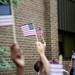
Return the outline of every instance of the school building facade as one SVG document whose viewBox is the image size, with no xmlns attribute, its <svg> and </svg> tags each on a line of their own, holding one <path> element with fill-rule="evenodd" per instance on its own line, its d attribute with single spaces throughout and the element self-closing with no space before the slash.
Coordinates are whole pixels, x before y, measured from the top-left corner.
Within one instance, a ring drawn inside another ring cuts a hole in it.
<svg viewBox="0 0 75 75">
<path fill-rule="evenodd" d="M 44 37 L 47 45 L 46 46 L 46 55 L 49 60 L 53 58 L 58 58 L 59 54 L 62 54 L 64 58 L 64 60 L 66 60 L 70 59 L 72 52 L 73 49 L 75 49 L 74 42 L 75 44 L 74 36 L 75 38 L 75 31 L 74 26 L 75 28 L 74 23 L 75 25 L 74 17 L 74 13 L 75 9 L 74 11 L 75 5 L 74 0 L 24 0 L 21 4 L 16 7 L 15 6 L 14 13 L 15 17 L 16 31 L 17 40 L 20 46 L 23 51 L 25 58 L 25 75 L 37 75 L 37 74 L 34 70 L 34 64 L 37 60 L 39 58 L 39 54 L 37 53 L 35 44 L 36 38 L 35 36 L 31 36 L 25 37 L 23 34 L 22 29 L 21 31 L 21 26 L 25 25 L 26 24 L 30 23 L 34 24 L 35 27 L 39 27 L 38 26 L 42 27 L 42 28 L 44 32 Z M 13 38 L 12 25 L 10 26 L 1 26 L 0 29 L 0 46 L 3 47 L 3 46 L 5 47 L 9 47 L 11 46 L 13 42 Z M 14 75 L 15 71 L 15 70 L 14 66 L 13 69 L 9 70 L 1 70 L 1 75 Z M 12 63 L 12 62 L 9 57 L 11 56 L 9 55 L 8 55 L 4 58 L 7 60 L 11 63 Z"/>
</svg>

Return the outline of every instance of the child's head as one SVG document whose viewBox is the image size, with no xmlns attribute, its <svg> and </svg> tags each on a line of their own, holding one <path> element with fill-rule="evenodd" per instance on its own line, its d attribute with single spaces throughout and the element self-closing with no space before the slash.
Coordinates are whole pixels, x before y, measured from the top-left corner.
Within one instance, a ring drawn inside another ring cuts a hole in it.
<svg viewBox="0 0 75 75">
<path fill-rule="evenodd" d="M 34 69 L 37 73 L 38 72 L 42 69 L 43 65 L 42 61 L 37 61 L 34 65 Z"/>
</svg>

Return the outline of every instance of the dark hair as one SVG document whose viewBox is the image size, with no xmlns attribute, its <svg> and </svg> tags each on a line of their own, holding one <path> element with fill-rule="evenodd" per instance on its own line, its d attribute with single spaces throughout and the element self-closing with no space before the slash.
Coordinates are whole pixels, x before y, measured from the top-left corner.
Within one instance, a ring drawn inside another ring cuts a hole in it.
<svg viewBox="0 0 75 75">
<path fill-rule="evenodd" d="M 70 75 L 73 75 L 73 70 L 74 72 L 73 66 L 70 71 Z"/>
<path fill-rule="evenodd" d="M 37 72 L 39 72 L 43 65 L 44 64 L 40 61 L 37 61 L 34 65 L 34 70 Z"/>
</svg>

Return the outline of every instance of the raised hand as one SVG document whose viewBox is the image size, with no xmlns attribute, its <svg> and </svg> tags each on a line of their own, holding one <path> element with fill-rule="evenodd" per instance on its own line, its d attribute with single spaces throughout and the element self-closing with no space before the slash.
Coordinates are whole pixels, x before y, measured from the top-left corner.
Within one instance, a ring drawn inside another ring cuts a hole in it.
<svg viewBox="0 0 75 75">
<path fill-rule="evenodd" d="M 46 73 L 48 74 L 49 62 L 45 55 L 45 51 L 46 43 L 44 43 L 46 42 L 42 43 L 38 41 L 36 43 L 37 51 L 40 55 L 41 59 L 42 62 Z"/>
<path fill-rule="evenodd" d="M 45 49 L 46 45 L 45 41 L 44 43 L 42 43 L 38 41 L 37 40 L 36 45 L 37 51 L 40 55 L 45 54 Z"/>
<path fill-rule="evenodd" d="M 14 62 L 17 67 L 24 67 L 24 58 L 20 49 L 18 45 L 17 44 L 13 44 L 11 47 L 11 58 L 13 62 Z"/>
</svg>

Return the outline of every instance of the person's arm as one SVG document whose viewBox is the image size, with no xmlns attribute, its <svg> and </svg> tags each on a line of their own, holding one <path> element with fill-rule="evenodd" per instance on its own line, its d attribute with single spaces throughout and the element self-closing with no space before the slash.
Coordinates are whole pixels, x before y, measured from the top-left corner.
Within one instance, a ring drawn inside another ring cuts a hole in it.
<svg viewBox="0 0 75 75">
<path fill-rule="evenodd" d="M 44 44 L 40 42 L 36 42 L 36 45 L 38 53 L 40 54 L 41 60 L 43 63 L 43 65 L 45 69 L 46 73 L 48 73 L 49 66 L 49 62 L 45 55 L 45 49 L 46 43 L 44 43 Z"/>
<path fill-rule="evenodd" d="M 17 75 L 24 75 L 24 67 L 17 67 L 17 72 L 16 70 Z"/>
<path fill-rule="evenodd" d="M 72 72 L 73 74 L 73 69 L 72 62 L 68 65 L 68 69 L 69 75 L 71 75 Z"/>
<path fill-rule="evenodd" d="M 46 57 L 45 55 L 40 55 L 41 57 L 41 59 L 43 63 L 46 73 L 48 73 L 49 66 L 49 62 Z"/>
<path fill-rule="evenodd" d="M 21 51 L 20 50 L 19 46 L 17 44 L 13 44 L 11 47 L 11 58 L 14 63 L 16 66 L 17 75 L 24 75 L 24 59 Z"/>
</svg>

